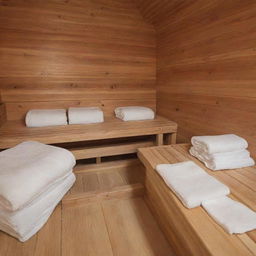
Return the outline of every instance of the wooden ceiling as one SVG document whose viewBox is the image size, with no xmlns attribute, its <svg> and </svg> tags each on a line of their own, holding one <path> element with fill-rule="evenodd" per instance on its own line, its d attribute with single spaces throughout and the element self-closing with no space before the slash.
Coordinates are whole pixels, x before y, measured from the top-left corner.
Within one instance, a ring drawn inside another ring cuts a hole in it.
<svg viewBox="0 0 256 256">
<path fill-rule="evenodd" d="M 185 0 L 136 0 L 135 2 L 141 13 L 146 21 L 156 26 L 157 26 L 163 23 L 166 18 L 178 13 L 179 12 L 185 9 L 186 6 L 190 5 L 193 1 L 189 0 L 183 1 Z M 201 2 L 201 0 L 200 1 L 197 2 Z"/>
</svg>

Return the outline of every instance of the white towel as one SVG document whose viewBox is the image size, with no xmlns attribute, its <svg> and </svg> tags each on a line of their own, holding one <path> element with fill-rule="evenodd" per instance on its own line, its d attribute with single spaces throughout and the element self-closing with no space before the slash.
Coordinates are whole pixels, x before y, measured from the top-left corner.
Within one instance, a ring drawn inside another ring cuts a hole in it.
<svg viewBox="0 0 256 256">
<path fill-rule="evenodd" d="M 25 121 L 27 127 L 39 127 L 52 126 L 63 125 L 67 125 L 67 119 L 66 110 L 64 109 L 54 109 L 50 110 L 44 109 L 34 109 L 36 110 L 31 110 L 27 112 L 26 116 Z"/>
<path fill-rule="evenodd" d="M 68 109 L 68 114 L 69 124 L 82 124 L 99 123 L 104 122 L 104 116 L 103 112 L 100 108 L 96 107 L 84 107 L 76 108 L 72 107 Z"/>
<path fill-rule="evenodd" d="M 155 118 L 155 114 L 153 110 L 149 108 L 145 107 L 133 106 L 130 106 L 126 107 L 119 107 L 115 109 L 115 113 L 116 117 L 123 120 L 124 121 L 128 121 L 145 120 L 150 120 Z"/>
<path fill-rule="evenodd" d="M 47 145 L 37 142 L 23 142 L 15 147 L 4 151 L 0 152 L 0 208 L 2 208 L 14 211 L 22 208 L 33 200 L 59 180 L 63 179 L 64 176 L 67 175 L 74 166 L 76 162 L 72 153 L 62 148 Z"/>
<path fill-rule="evenodd" d="M 189 151 L 191 155 L 197 158 L 201 161 L 210 169 L 216 171 L 216 170 L 231 169 L 241 168 L 255 165 L 255 164 L 254 160 L 250 157 L 250 152 L 244 149 L 242 150 L 230 152 L 216 153 L 211 154 L 205 153 L 205 151 L 196 150 L 195 147 L 191 147 Z"/>
<path fill-rule="evenodd" d="M 207 136 L 196 136 L 192 137 L 191 141 L 196 150 L 200 151 L 204 151 L 206 153 L 210 154 L 214 153 L 227 152 L 242 150 L 247 148 L 248 144 L 246 140 L 236 135 L 232 134 L 225 134 L 227 135 Z"/>
<path fill-rule="evenodd" d="M 231 234 L 236 233 L 243 233 L 251 230 L 256 229 L 256 213 L 244 205 L 227 197 L 222 197 L 224 198 L 220 198 L 203 202 L 202 205 L 212 218 L 224 228 L 227 232 Z"/>
<path fill-rule="evenodd" d="M 230 192 L 229 188 L 217 180 L 213 177 L 209 175 L 201 168 L 192 161 L 188 161 L 175 164 L 161 164 L 156 166 L 156 169 L 163 178 L 166 183 L 173 191 L 179 198 L 184 205 L 188 208 L 193 208 L 201 205 L 203 201 L 220 197 L 229 194 Z"/>
<path fill-rule="evenodd" d="M 0 224 L 0 230 L 5 231 L 3 232 L 7 233 L 12 236 L 18 238 L 21 242 L 25 242 L 26 241 L 40 230 L 44 225 L 45 224 L 52 213 L 54 211 L 55 207 L 52 207 L 52 208 L 42 214 L 41 218 L 39 219 L 37 223 L 34 223 L 32 229 L 27 231 L 28 232 L 22 235 L 21 235 L 13 230 L 11 229 L 7 226 L 1 223 Z"/>
<path fill-rule="evenodd" d="M 0 226 L 4 226 L 5 232 L 11 232 L 12 235 L 16 234 L 18 238 L 22 238 L 26 236 L 26 234 L 33 230 L 36 225 L 45 214 L 52 210 L 59 202 L 66 193 L 71 187 L 75 181 L 75 177 L 73 173 L 71 173 L 62 181 L 57 183 L 54 188 L 52 188 L 43 193 L 40 197 L 35 200 L 29 205 L 22 209 L 14 212 L 5 211 L 0 209 Z"/>
</svg>

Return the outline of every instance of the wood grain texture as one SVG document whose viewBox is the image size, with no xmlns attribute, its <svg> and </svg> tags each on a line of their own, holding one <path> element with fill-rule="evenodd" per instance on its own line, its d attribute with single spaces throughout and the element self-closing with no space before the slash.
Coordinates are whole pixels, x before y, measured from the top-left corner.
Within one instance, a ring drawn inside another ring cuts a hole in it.
<svg viewBox="0 0 256 256">
<path fill-rule="evenodd" d="M 5 104 L 0 102 L 0 126 L 1 126 L 5 123 L 7 119 L 6 114 L 6 109 Z"/>
<path fill-rule="evenodd" d="M 179 124 L 178 142 L 188 142 L 193 135 L 210 135 L 228 133 L 234 133 L 243 137 L 249 141 L 252 152 L 256 157 L 256 114 L 255 110 L 256 100 L 256 88 L 255 84 L 256 78 L 255 49 L 256 32 L 255 28 L 256 18 L 255 14 L 256 4 L 253 0 L 218 1 L 209 0 L 183 1 L 175 0 L 171 1 L 153 0 L 137 0 L 136 2 L 146 20 L 155 25 L 157 33 L 157 110 L 159 114 L 167 117 Z"/>
<path fill-rule="evenodd" d="M 164 237 L 150 211 L 142 198 L 134 198 L 136 199 L 124 200 L 111 200 L 102 202 L 104 215 L 106 219 L 106 223 L 109 233 L 110 240 L 113 248 L 114 255 L 131 256 L 129 255 L 152 256 L 170 256 L 174 255 L 172 250 L 165 237 Z"/>
<path fill-rule="evenodd" d="M 156 164 L 169 163 L 174 163 L 191 160 L 200 166 L 209 174 L 215 177 L 230 188 L 232 198 L 243 203 L 255 211 L 256 207 L 255 200 L 256 193 L 255 189 L 256 185 L 256 180 L 255 167 L 251 167 L 233 170 L 214 172 L 207 169 L 204 165 L 189 154 L 188 151 L 190 145 L 175 145 L 173 146 L 166 146 L 146 148 L 139 150 L 139 157 L 147 168 L 145 184 L 147 201 L 154 212 L 160 224 L 172 245 L 178 255 L 204 255 L 202 256 L 211 255 L 222 256 L 231 255 L 256 255 L 256 230 L 239 235 L 230 235 L 219 225 L 212 219 L 202 207 L 198 207 L 193 209 L 187 209 L 165 183 L 155 170 Z"/>
<path fill-rule="evenodd" d="M 129 105 L 139 100 L 141 105 L 149 105 L 155 108 L 155 76 L 156 72 L 155 65 L 156 60 L 155 51 L 155 31 L 153 27 L 145 22 L 132 1 L 128 0 L 98 0 L 94 1 L 84 0 L 65 1 L 43 0 L 36 1 L 4 0 L 0 2 L 0 35 L 1 39 L 0 46 L 0 91 L 3 102 L 7 103 L 7 115 L 10 120 L 22 119 L 25 111 L 30 108 L 49 108 L 61 104 L 65 107 L 75 105 L 87 106 L 87 100 L 94 101 L 90 104 L 104 105 L 105 100 L 111 100 L 114 107 L 121 103 L 117 100 L 124 100 L 122 104 Z"/>
</svg>

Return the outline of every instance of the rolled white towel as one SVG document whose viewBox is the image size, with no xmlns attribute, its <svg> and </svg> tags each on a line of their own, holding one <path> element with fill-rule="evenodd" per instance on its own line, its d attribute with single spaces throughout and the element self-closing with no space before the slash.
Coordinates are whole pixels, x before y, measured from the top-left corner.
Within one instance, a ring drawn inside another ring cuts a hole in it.
<svg viewBox="0 0 256 256">
<path fill-rule="evenodd" d="M 123 120 L 124 121 L 128 121 L 145 120 L 151 120 L 155 118 L 155 114 L 153 110 L 149 108 L 145 107 L 135 106 L 130 106 L 126 107 L 119 107 L 115 109 L 115 113 L 116 117 Z"/>
<path fill-rule="evenodd" d="M 202 204 L 203 207 L 215 221 L 223 227 L 227 232 L 231 234 L 236 233 L 242 233 L 250 231 L 256 228 L 256 213 L 241 203 L 233 200 L 228 197 L 219 198 L 212 200 L 204 201 Z"/>
<path fill-rule="evenodd" d="M 103 112 L 100 108 L 96 107 L 82 107 L 76 108 L 72 107 L 68 109 L 68 114 L 69 124 L 82 124 L 99 123 L 104 122 L 104 116 Z"/>
<path fill-rule="evenodd" d="M 27 127 L 41 127 L 50 126 L 67 125 L 67 119 L 66 110 L 64 109 L 53 109 L 49 110 L 45 109 L 37 109 L 33 110 L 29 110 L 26 115 L 25 122 Z"/>
<path fill-rule="evenodd" d="M 231 192 L 228 187 L 217 180 L 213 177 L 209 175 L 201 168 L 192 161 L 188 161 L 175 164 L 160 164 L 156 166 L 157 172 L 161 175 L 165 182 L 187 208 L 193 208 L 201 205 L 203 201 L 216 198 L 227 195 Z"/>
<path fill-rule="evenodd" d="M 33 234 L 32 230 L 38 230 L 34 228 L 37 227 L 43 217 L 48 213 L 52 211 L 56 206 L 62 198 L 75 182 L 75 176 L 72 172 L 68 176 L 59 182 L 52 188 L 46 191 L 38 198 L 22 209 L 14 212 L 0 210 L 0 230 L 2 226 L 4 231 L 16 237 L 22 241 L 29 238 Z"/>
<path fill-rule="evenodd" d="M 195 149 L 199 151 L 203 151 L 206 153 L 210 154 L 224 152 L 228 152 L 242 150 L 247 148 L 248 144 L 246 140 L 234 134 L 225 134 L 227 135 L 207 136 L 196 136 L 192 137 L 191 142 Z"/>
<path fill-rule="evenodd" d="M 66 174 L 67 176 L 76 163 L 75 158 L 71 152 L 62 148 L 47 145 L 37 142 L 23 142 L 13 148 L 0 152 L 0 208 L 6 209 L 12 211 L 14 211 L 22 208 L 28 204 L 56 182 L 62 179 Z"/>
<path fill-rule="evenodd" d="M 189 151 L 191 155 L 197 158 L 204 163 L 206 167 L 210 169 L 215 171 L 218 170 L 230 169 L 234 169 L 252 166 L 255 165 L 255 161 L 250 157 L 250 152 L 244 149 L 244 150 L 235 151 L 231 152 L 216 153 L 210 154 L 206 153 L 203 151 L 199 151 L 194 148 L 196 147 L 191 147 Z"/>
</svg>

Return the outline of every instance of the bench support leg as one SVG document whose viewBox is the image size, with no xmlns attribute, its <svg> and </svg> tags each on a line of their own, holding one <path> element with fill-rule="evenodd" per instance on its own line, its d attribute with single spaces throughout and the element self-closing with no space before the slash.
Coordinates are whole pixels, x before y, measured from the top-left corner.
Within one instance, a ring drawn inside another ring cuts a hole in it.
<svg viewBox="0 0 256 256">
<path fill-rule="evenodd" d="M 156 137 L 156 145 L 158 146 L 163 145 L 163 134 L 157 134 Z"/>
<path fill-rule="evenodd" d="M 101 157 L 96 157 L 96 164 L 100 164 L 101 162 Z"/>
<path fill-rule="evenodd" d="M 166 140 L 166 144 L 168 145 L 172 144 L 176 144 L 176 140 L 177 134 L 175 131 L 175 133 L 167 134 Z"/>
</svg>

